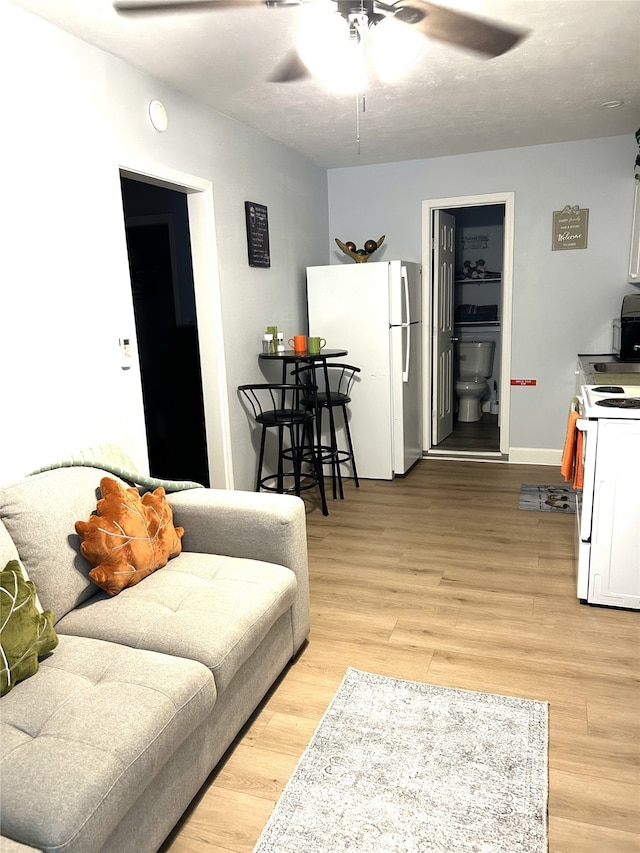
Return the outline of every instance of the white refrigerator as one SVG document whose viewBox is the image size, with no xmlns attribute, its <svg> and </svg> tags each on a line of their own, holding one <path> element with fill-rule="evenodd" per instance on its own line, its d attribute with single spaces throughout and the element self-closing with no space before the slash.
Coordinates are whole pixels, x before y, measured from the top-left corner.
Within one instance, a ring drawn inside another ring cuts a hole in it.
<svg viewBox="0 0 640 853">
<path fill-rule="evenodd" d="M 390 261 L 307 267 L 307 290 L 309 334 L 325 338 L 327 348 L 344 348 L 349 352 L 341 361 L 357 366 L 362 370 L 352 388 L 349 420 L 359 478 L 389 479 L 407 472 L 422 455 L 422 348 L 421 269 L 419 264 L 395 260 Z M 343 439 L 338 417 L 337 427 L 339 444 Z"/>
</svg>

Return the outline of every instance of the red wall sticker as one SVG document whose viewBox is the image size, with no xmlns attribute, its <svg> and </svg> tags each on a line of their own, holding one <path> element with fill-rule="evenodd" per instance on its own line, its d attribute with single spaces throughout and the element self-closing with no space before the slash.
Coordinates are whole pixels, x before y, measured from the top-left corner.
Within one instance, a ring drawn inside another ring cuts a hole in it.
<svg viewBox="0 0 640 853">
<path fill-rule="evenodd" d="M 513 386 L 537 386 L 537 379 L 511 379 L 510 384 Z"/>
</svg>

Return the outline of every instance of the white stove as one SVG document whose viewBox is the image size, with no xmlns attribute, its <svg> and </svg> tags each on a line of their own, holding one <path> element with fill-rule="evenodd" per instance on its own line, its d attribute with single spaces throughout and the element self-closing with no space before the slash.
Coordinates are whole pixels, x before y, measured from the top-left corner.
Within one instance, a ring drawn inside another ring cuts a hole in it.
<svg viewBox="0 0 640 853">
<path fill-rule="evenodd" d="M 635 609 L 640 609 L 640 447 L 640 386 L 624 386 L 602 383 L 582 386 L 578 400 L 578 428 L 583 434 L 582 460 L 583 464 L 583 486 L 577 495 L 578 575 L 577 591 L 579 600 L 592 604 Z"/>
<path fill-rule="evenodd" d="M 602 383 L 598 385 L 586 385 L 581 388 L 581 396 L 580 416 L 586 418 L 595 418 L 640 419 L 640 385 L 614 385 Z"/>
</svg>

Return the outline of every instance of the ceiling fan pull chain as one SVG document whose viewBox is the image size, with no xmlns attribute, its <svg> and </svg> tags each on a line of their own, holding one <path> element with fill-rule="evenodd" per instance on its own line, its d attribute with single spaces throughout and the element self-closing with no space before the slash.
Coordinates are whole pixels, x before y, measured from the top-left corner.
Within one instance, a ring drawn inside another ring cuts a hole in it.
<svg viewBox="0 0 640 853">
<path fill-rule="evenodd" d="M 357 153 L 359 156 L 361 152 L 360 139 L 360 111 L 365 114 L 366 110 L 366 95 L 365 91 L 360 93 L 356 93 L 356 131 Z"/>
</svg>

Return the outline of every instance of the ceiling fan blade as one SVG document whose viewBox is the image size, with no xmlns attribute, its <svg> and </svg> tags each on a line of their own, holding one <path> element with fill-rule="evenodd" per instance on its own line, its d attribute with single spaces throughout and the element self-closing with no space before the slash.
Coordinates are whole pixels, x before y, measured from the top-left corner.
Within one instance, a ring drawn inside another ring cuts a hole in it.
<svg viewBox="0 0 640 853">
<path fill-rule="evenodd" d="M 527 35 L 527 31 L 513 29 L 485 21 L 463 13 L 421 0 L 403 0 L 387 8 L 396 19 L 412 26 L 428 37 L 443 41 L 484 54 L 488 57 L 496 57 L 510 50 Z"/>
<path fill-rule="evenodd" d="M 181 2 L 177 0 L 114 0 L 113 5 L 117 13 L 136 14 L 190 11 L 205 9 L 211 10 L 238 7 L 268 6 L 270 4 L 264 0 L 185 0 Z M 279 2 L 272 5 L 280 5 Z"/>
<path fill-rule="evenodd" d="M 305 65 L 296 51 L 291 51 L 279 66 L 275 70 L 269 78 L 270 82 L 282 83 L 291 82 L 309 77 L 310 73 L 306 65 Z"/>
</svg>

